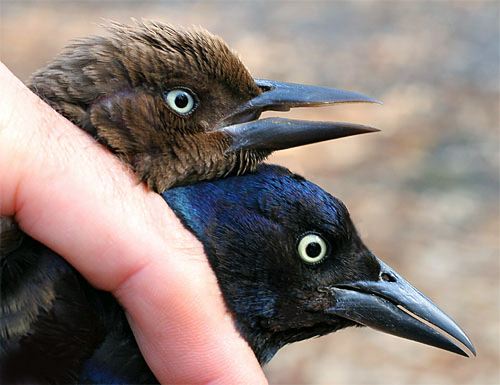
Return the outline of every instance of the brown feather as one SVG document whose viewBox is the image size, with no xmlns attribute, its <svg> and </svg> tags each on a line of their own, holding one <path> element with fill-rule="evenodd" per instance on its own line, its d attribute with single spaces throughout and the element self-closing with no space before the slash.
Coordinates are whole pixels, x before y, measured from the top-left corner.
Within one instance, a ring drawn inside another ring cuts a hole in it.
<svg viewBox="0 0 500 385">
<path fill-rule="evenodd" d="M 72 44 L 50 63 L 33 75 L 29 87 L 60 113 L 88 132 L 132 167 L 141 181 L 145 181 L 150 188 L 160 192 L 170 187 L 253 169 L 268 153 L 242 154 L 225 154 L 228 143 L 222 134 L 206 135 L 225 117 L 240 104 L 258 95 L 261 91 L 243 64 L 221 39 L 201 29 L 184 30 L 156 22 L 137 22 L 131 26 L 112 22 L 108 27 L 111 36 L 84 38 Z M 180 86 L 194 92 L 200 103 L 193 113 L 187 116 L 179 116 L 169 109 L 163 97 L 163 92 Z"/>
</svg>

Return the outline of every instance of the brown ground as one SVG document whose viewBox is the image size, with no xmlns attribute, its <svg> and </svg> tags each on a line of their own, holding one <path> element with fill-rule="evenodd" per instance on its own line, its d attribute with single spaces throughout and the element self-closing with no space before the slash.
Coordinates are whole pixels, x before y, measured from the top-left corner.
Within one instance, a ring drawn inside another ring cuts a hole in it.
<svg viewBox="0 0 500 385">
<path fill-rule="evenodd" d="M 372 249 L 433 299 L 468 331 L 478 350 L 478 358 L 466 359 L 435 349 L 365 329 L 349 330 L 318 339 L 296 344 L 282 350 L 266 369 L 270 382 L 279 384 L 500 384 L 499 165 L 500 3 L 493 1 L 446 2 L 324 2 L 154 3 L 13 1 L 1 2 L 1 59 L 22 79 L 50 59 L 72 38 L 98 32 L 102 17 L 126 22 L 130 17 L 155 19 L 183 25 L 197 24 L 223 36 L 238 52 L 256 77 L 321 84 L 361 91 L 384 101 L 384 106 L 361 105 L 294 111 L 293 115 L 300 118 L 347 120 L 370 124 L 383 129 L 382 133 L 281 152 L 270 159 L 305 175 L 344 200 L 367 243 Z"/>
</svg>

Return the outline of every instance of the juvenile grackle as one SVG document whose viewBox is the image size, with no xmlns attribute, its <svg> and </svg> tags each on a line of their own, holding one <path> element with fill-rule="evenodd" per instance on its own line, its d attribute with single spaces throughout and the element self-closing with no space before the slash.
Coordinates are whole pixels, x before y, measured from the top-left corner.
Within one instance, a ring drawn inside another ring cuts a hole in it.
<svg viewBox="0 0 500 385">
<path fill-rule="evenodd" d="M 133 169 L 138 178 L 159 194 L 170 187 L 250 171 L 273 151 L 316 142 L 376 131 L 369 127 L 347 123 L 302 121 L 280 118 L 258 119 L 262 112 L 268 110 L 286 111 L 293 107 L 309 106 L 353 102 L 376 102 L 369 97 L 353 92 L 321 87 L 253 79 L 243 64 L 221 39 L 203 30 L 181 30 L 161 23 L 145 22 L 129 26 L 116 23 L 109 24 L 110 36 L 84 38 L 71 45 L 50 63 L 32 75 L 29 87 L 57 111 L 97 139 Z M 17 246 L 23 236 L 11 218 L 0 217 L 0 257 Z"/>
<path fill-rule="evenodd" d="M 375 131 L 369 127 L 345 123 L 298 121 L 274 118 L 257 120 L 262 112 L 268 110 L 286 111 L 293 107 L 314 106 L 344 102 L 376 102 L 372 99 L 357 93 L 327 88 L 253 79 L 243 64 L 221 39 L 203 30 L 180 30 L 161 23 L 145 22 L 130 26 L 114 23 L 109 26 L 111 36 L 86 38 L 74 43 L 53 61 L 32 76 L 29 87 L 64 116 L 94 136 L 133 168 L 139 178 L 160 193 L 173 186 L 250 171 L 272 151 L 324 140 Z"/>
<path fill-rule="evenodd" d="M 317 186 L 281 167 L 260 165 L 255 173 L 171 189 L 161 194 L 187 227 L 201 241 L 217 278 L 225 301 L 241 334 L 249 343 L 262 365 L 268 362 L 278 349 L 289 343 L 333 332 L 349 326 L 362 325 L 464 355 L 466 351 L 444 334 L 454 337 L 475 355 L 474 347 L 460 328 L 428 299 L 369 251 L 359 237 L 343 203 Z M 58 255 L 32 239 L 26 239 L 20 248 L 2 261 L 2 310 L 0 367 L 4 382 L 31 383 L 150 383 L 156 381 L 143 359 L 121 308 L 109 294 L 94 289 Z"/>
</svg>

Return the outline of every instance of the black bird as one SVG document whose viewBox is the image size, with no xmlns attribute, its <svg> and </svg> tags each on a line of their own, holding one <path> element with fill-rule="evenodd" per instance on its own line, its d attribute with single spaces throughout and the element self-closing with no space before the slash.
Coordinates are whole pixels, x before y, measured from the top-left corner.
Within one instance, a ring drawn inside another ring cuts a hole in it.
<svg viewBox="0 0 500 385">
<path fill-rule="evenodd" d="M 184 30 L 153 22 L 136 23 L 130 26 L 114 23 L 109 24 L 110 36 L 84 38 L 72 44 L 45 67 L 33 74 L 28 86 L 57 111 L 94 137 L 133 169 L 138 178 L 159 194 L 171 187 L 251 171 L 273 151 L 316 142 L 376 131 L 370 127 L 346 123 L 301 121 L 279 118 L 258 119 L 262 112 L 268 110 L 286 111 L 293 107 L 352 102 L 377 102 L 366 96 L 352 92 L 328 88 L 253 79 L 243 64 L 221 39 L 203 30 Z M 17 247 L 23 236 L 16 226 L 12 218 L 0 217 L 0 256 Z"/>
<path fill-rule="evenodd" d="M 225 301 L 241 334 L 249 343 L 261 364 L 268 362 L 278 349 L 289 343 L 333 332 L 349 326 L 362 325 L 464 355 L 466 350 L 447 336 L 451 336 L 475 354 L 474 347 L 461 329 L 429 300 L 371 252 L 362 242 L 343 203 L 317 186 L 281 167 L 260 165 L 255 173 L 171 189 L 161 194 L 187 227 L 202 243 L 219 283 Z M 20 248 L 2 260 L 2 304 L 0 361 L 2 382 L 25 383 L 150 383 L 156 381 L 142 358 L 122 310 L 110 294 L 94 289 L 60 257 L 37 241 L 27 238 Z"/>
</svg>

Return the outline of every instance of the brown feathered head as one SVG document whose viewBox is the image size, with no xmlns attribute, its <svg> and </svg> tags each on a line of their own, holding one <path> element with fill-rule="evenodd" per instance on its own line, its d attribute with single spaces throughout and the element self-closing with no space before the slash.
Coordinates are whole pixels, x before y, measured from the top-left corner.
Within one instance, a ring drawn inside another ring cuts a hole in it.
<svg viewBox="0 0 500 385">
<path fill-rule="evenodd" d="M 372 131 L 366 127 L 344 123 L 310 122 L 273 118 L 257 120 L 263 110 L 285 110 L 297 106 L 311 106 L 341 102 L 372 102 L 373 100 L 360 94 L 332 89 L 253 79 L 243 64 L 221 39 L 202 29 L 186 30 L 155 22 L 137 22 L 131 26 L 113 23 L 108 26 L 109 36 L 100 36 L 81 39 L 69 46 L 53 61 L 33 75 L 30 82 L 30 88 L 63 115 L 108 147 L 134 169 L 140 179 L 159 192 L 173 186 L 251 170 L 272 151 L 309 143 Z"/>
</svg>

